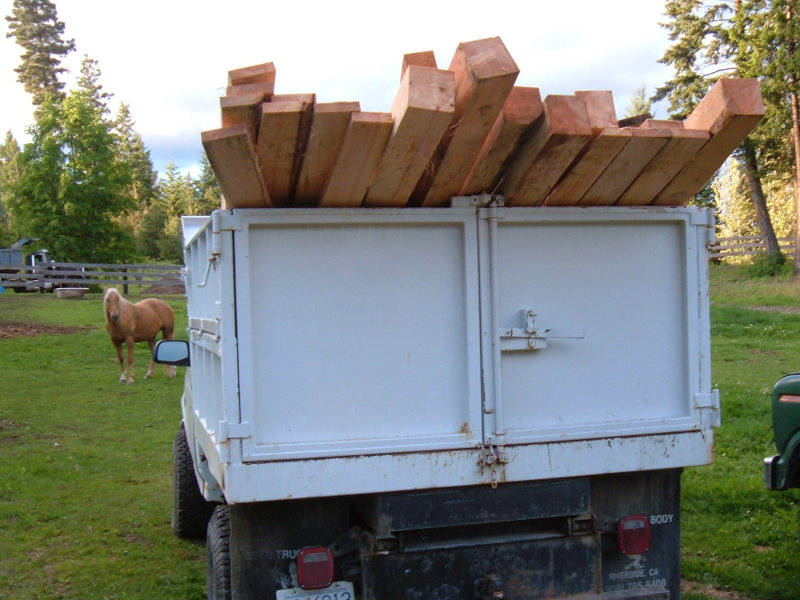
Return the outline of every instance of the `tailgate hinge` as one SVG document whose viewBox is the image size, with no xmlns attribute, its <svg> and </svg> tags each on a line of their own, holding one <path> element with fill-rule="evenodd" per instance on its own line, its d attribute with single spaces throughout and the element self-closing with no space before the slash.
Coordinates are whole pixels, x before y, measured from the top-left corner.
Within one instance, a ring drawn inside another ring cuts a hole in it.
<svg viewBox="0 0 800 600">
<path fill-rule="evenodd" d="M 694 409 L 710 411 L 711 419 L 710 425 L 713 427 L 718 427 L 721 423 L 719 389 L 715 389 L 708 393 L 698 393 L 694 394 Z"/>
<path fill-rule="evenodd" d="M 225 421 L 220 421 L 218 428 L 219 435 L 218 438 L 220 441 L 240 439 L 244 439 L 249 438 L 252 434 L 252 429 L 250 423 L 246 422 L 236 423 Z"/>
</svg>

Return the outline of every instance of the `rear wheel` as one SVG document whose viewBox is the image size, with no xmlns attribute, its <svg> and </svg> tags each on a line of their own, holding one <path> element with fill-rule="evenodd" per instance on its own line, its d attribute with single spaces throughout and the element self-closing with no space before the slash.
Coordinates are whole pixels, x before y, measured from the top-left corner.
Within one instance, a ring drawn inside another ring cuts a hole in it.
<svg viewBox="0 0 800 600">
<path fill-rule="evenodd" d="M 207 525 L 216 504 L 205 500 L 198 487 L 185 429 L 181 427 L 174 438 L 173 447 L 173 492 L 172 525 L 173 532 L 179 537 L 185 539 L 203 539 L 206 535 Z"/>
<path fill-rule="evenodd" d="M 228 505 L 220 505 L 215 507 L 208 524 L 206 547 L 207 564 L 206 568 L 207 586 L 207 600 L 231 600 L 232 595 L 231 588 L 230 539 L 230 511 Z"/>
</svg>

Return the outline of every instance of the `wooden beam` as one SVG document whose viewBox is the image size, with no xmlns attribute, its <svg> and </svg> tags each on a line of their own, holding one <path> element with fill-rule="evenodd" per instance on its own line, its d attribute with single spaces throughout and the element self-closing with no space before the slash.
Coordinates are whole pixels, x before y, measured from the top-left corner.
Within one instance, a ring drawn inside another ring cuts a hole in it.
<svg viewBox="0 0 800 600">
<path fill-rule="evenodd" d="M 544 99 L 544 117 L 535 124 L 525 143 L 517 152 L 499 187 L 508 205 L 540 205 L 574 160 L 591 138 L 591 131 L 585 103 L 575 96 L 549 95 Z"/>
<path fill-rule="evenodd" d="M 352 114 L 360 110 L 359 102 L 333 102 L 331 103 L 319 103 L 315 105 L 309 138 L 295 192 L 293 204 L 299 206 L 311 206 L 317 203 L 325 183 L 339 153 Z"/>
<path fill-rule="evenodd" d="M 231 96 L 254 94 L 259 94 L 264 97 L 265 101 L 270 99 L 274 94 L 274 83 L 251 83 L 247 84 L 229 85 L 226 89 L 226 95 Z"/>
<path fill-rule="evenodd" d="M 459 191 L 459 195 L 465 195 L 494 192 L 497 183 L 510 157 L 518 147 L 524 134 L 543 114 L 543 106 L 539 89 L 534 87 L 514 86 L 509 94 L 501 112 L 496 119 Z"/>
<path fill-rule="evenodd" d="M 219 183 L 224 198 L 222 209 L 271 207 L 271 201 L 260 172 L 256 151 L 245 124 L 239 124 L 224 128 L 202 132 L 201 141 Z"/>
<path fill-rule="evenodd" d="M 618 127 L 618 122 L 613 99 L 613 95 L 611 91 L 576 91 L 575 96 L 582 100 L 586 106 L 589 124 L 592 131 L 592 135 L 596 137 L 610 128 L 614 128 Z"/>
<path fill-rule="evenodd" d="M 320 205 L 326 207 L 360 206 L 365 195 L 375 167 L 384 149 L 392 130 L 393 120 L 389 113 L 358 112 L 352 114 L 339 154 L 321 196 Z"/>
<path fill-rule="evenodd" d="M 684 130 L 685 126 L 684 122 L 680 120 L 658 119 L 648 118 L 638 125 L 640 128 L 659 129 L 665 129 Z"/>
<path fill-rule="evenodd" d="M 308 137 L 313 107 L 313 103 L 304 102 L 299 100 L 265 102 L 261 106 L 261 113 L 258 136 L 257 149 L 259 161 L 266 186 L 273 203 L 277 206 L 286 206 L 291 202 L 295 185 Z"/>
<path fill-rule="evenodd" d="M 259 64 L 228 71 L 228 86 L 232 86 L 259 83 L 275 83 L 276 69 L 272 62 Z"/>
<path fill-rule="evenodd" d="M 577 205 L 593 184 L 602 174 L 614 159 L 631 140 L 632 134 L 630 129 L 620 129 L 616 127 L 610 127 L 603 130 L 590 144 L 575 161 L 572 166 L 546 198 L 544 204 L 550 206 L 558 206 Z"/>
<path fill-rule="evenodd" d="M 671 136 L 667 143 L 650 162 L 618 200 L 617 205 L 648 205 L 711 137 L 707 131 L 684 129 L 682 122 L 676 121 L 670 123 L 679 123 L 680 127 L 670 125 Z"/>
<path fill-rule="evenodd" d="M 407 69 L 411 65 L 429 67 L 436 69 L 437 65 L 436 59 L 433 51 L 425 51 L 421 52 L 404 54 L 401 70 L 401 82 Z"/>
<path fill-rule="evenodd" d="M 260 117 L 261 105 L 266 99 L 264 94 L 257 93 L 255 94 L 231 95 L 220 97 L 220 102 L 221 124 L 223 128 L 239 124 L 243 124 L 247 125 L 249 134 L 254 142 L 257 138 L 258 126 Z"/>
<path fill-rule="evenodd" d="M 631 139 L 581 198 L 580 205 L 613 205 L 667 142 L 670 138 L 670 130 L 630 128 Z"/>
<path fill-rule="evenodd" d="M 409 64 L 390 110 L 394 122 L 392 134 L 376 168 L 373 179 L 366 196 L 365 206 L 403 206 L 408 202 L 417 182 L 425 169 L 451 121 L 454 110 L 454 95 L 455 91 L 454 74 L 449 71 Z"/>
<path fill-rule="evenodd" d="M 757 79 L 720 79 L 716 83 L 685 121 L 685 128 L 705 130 L 712 135 L 708 141 L 658 195 L 653 202 L 658 205 L 684 205 L 702 189 L 733 151 L 757 125 L 765 113 L 765 109 Z"/>
<path fill-rule="evenodd" d="M 499 37 L 463 43 L 459 45 L 449 68 L 455 74 L 455 109 L 448 133 L 442 140 L 414 193 L 415 198 L 422 206 L 440 206 L 447 203 L 450 197 L 458 194 L 488 134 L 514 85 L 519 69 Z"/>
</svg>

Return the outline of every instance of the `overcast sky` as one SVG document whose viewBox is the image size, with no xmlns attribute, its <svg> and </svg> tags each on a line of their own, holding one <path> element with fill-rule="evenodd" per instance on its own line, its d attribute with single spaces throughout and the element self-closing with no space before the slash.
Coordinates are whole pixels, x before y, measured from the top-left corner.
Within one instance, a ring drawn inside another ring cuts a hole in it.
<svg viewBox="0 0 800 600">
<path fill-rule="evenodd" d="M 272 61 L 277 69 L 276 93 L 316 93 L 318 102 L 360 101 L 362 110 L 388 112 L 398 87 L 403 54 L 433 49 L 440 68 L 447 68 L 459 42 L 500 36 L 520 70 L 516 84 L 539 87 L 543 98 L 549 94 L 570 94 L 578 90 L 612 90 L 619 116 L 623 116 L 636 89 L 645 84 L 649 95 L 670 76 L 671 69 L 657 62 L 670 43 L 662 26 L 664 0 L 570 0 L 472 1 L 408 0 L 393 4 L 370 0 L 342 0 L 322 2 L 258 2 L 250 0 L 139 0 L 130 3 L 111 0 L 55 0 L 59 19 L 66 24 L 65 38 L 75 38 L 76 49 L 63 64 L 73 73 L 65 82 L 72 88 L 84 54 L 98 61 L 104 91 L 113 94 L 111 107 L 114 114 L 121 101 L 130 106 L 136 129 L 142 136 L 156 168 L 161 171 L 171 159 L 181 170 L 194 168 L 202 155 L 200 132 L 219 127 L 219 98 L 224 92 L 228 70 Z M 20 47 L 6 36 L 7 24 L 3 18 L 0 45 L 0 126 L 3 134 L 10 129 L 21 144 L 28 140 L 25 130 L 32 122 L 32 106 L 13 70 L 19 63 Z M 11 14 L 13 0 L 0 0 L 3 16 Z"/>
</svg>

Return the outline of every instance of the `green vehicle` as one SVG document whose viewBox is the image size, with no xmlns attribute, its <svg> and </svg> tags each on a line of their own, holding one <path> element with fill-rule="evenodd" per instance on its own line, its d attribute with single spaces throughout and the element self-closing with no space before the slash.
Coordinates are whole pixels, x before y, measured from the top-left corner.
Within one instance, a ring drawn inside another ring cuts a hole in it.
<svg viewBox="0 0 800 600">
<path fill-rule="evenodd" d="M 774 386 L 772 401 L 773 427 L 775 443 L 779 454 L 764 459 L 764 480 L 768 489 L 782 491 L 787 489 L 800 487 L 800 433 L 800 373 L 794 373 L 781 378 Z"/>
</svg>

